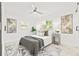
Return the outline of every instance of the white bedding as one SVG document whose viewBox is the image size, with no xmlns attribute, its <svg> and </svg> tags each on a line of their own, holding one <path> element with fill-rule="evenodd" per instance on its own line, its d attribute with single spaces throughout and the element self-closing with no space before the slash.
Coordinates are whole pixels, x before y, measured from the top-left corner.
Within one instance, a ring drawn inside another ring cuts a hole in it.
<svg viewBox="0 0 79 59">
<path fill-rule="evenodd" d="M 51 36 L 40 36 L 36 35 L 32 35 L 30 36 L 40 38 L 44 40 L 44 46 L 46 46 L 52 42 L 52 40 Z"/>
</svg>

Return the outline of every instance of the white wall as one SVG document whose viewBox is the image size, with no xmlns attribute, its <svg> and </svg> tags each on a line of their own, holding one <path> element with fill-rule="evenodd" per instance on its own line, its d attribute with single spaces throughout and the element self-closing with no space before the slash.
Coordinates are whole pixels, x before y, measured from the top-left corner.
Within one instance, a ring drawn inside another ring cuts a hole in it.
<svg viewBox="0 0 79 59">
<path fill-rule="evenodd" d="M 79 16 L 78 12 L 77 14 L 73 14 L 73 34 L 62 34 L 61 36 L 62 40 L 62 44 L 63 43 L 67 45 L 78 47 L 79 47 L 79 31 L 76 31 L 76 26 L 79 26 L 79 17 L 77 16 Z"/>
<path fill-rule="evenodd" d="M 31 33 L 30 34 L 31 27 L 32 25 L 36 25 L 40 23 L 45 20 L 51 20 L 49 19 L 53 20 L 54 23 L 57 23 L 55 22 L 60 23 L 58 25 L 54 25 L 54 28 L 58 26 L 60 29 L 61 27 L 61 16 L 69 14 L 73 14 L 73 27 L 74 31 L 73 34 L 62 34 L 61 39 L 62 44 L 65 43 L 63 44 L 78 46 L 79 42 L 78 44 L 79 39 L 77 38 L 79 38 L 78 35 L 79 35 L 77 31 L 75 29 L 76 25 L 79 25 L 77 19 L 78 21 L 77 17 L 78 18 L 76 14 L 74 12 L 76 7 L 76 3 L 63 3 L 65 2 L 61 3 L 24 3 L 18 2 L 20 3 L 16 2 L 18 3 L 13 3 L 9 2 L 11 3 L 8 2 L 4 3 L 6 2 L 2 2 L 2 35 L 3 49 L 3 56 L 4 54 L 4 45 L 5 47 L 4 43 L 6 42 L 10 42 L 8 41 L 12 42 L 15 41 L 20 40 L 21 37 L 26 35 L 30 35 Z M 14 33 L 10 34 L 12 33 L 7 33 L 7 31 L 4 31 L 4 25 L 5 27 L 7 23 L 6 19 L 8 18 L 13 18 L 17 20 L 17 33 Z M 30 13 L 32 10 L 32 5 L 33 5 L 37 6 L 39 11 L 43 12 L 43 14 L 41 15 L 36 14 L 32 14 Z M 22 30 L 20 27 L 20 25 L 21 21 L 25 21 L 27 24 L 28 25 L 26 30 Z"/>
</svg>

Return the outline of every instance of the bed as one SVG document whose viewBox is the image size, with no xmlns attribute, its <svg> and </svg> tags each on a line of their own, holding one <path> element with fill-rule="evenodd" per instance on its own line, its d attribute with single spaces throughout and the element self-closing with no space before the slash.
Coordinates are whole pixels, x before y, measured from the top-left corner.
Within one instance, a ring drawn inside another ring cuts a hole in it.
<svg viewBox="0 0 79 59">
<path fill-rule="evenodd" d="M 52 41 L 49 39 L 47 38 L 46 40 L 46 37 L 42 37 L 34 35 L 30 35 L 32 36 L 25 36 L 20 39 L 20 45 L 22 45 L 28 49 L 31 55 L 35 56 L 38 55 L 38 52 L 48 45 L 51 44 Z"/>
</svg>

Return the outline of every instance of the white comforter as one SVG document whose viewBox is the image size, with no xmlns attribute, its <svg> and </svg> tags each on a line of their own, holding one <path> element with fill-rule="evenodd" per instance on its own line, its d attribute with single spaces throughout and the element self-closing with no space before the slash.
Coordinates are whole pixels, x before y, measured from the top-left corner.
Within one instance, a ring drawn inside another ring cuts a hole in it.
<svg viewBox="0 0 79 59">
<path fill-rule="evenodd" d="M 44 40 L 44 46 L 46 46 L 52 42 L 52 40 L 51 36 L 40 36 L 36 35 L 32 35 L 30 36 L 40 38 Z"/>
</svg>

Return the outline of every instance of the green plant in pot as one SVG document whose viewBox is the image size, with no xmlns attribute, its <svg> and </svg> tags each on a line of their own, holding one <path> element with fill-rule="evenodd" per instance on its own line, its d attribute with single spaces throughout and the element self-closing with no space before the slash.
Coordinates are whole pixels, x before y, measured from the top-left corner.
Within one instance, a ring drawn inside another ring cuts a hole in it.
<svg viewBox="0 0 79 59">
<path fill-rule="evenodd" d="M 33 25 L 31 32 L 34 34 L 36 34 L 36 29 Z"/>
</svg>

